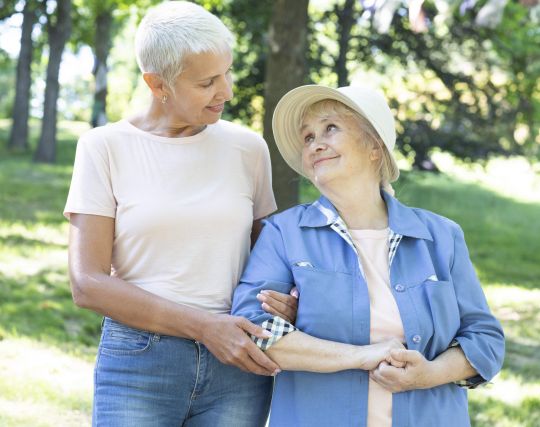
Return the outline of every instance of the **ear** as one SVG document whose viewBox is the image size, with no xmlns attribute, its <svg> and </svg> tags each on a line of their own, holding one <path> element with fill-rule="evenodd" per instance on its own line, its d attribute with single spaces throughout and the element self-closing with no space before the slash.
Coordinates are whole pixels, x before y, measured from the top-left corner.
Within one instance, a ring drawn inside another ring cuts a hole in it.
<svg viewBox="0 0 540 427">
<path fill-rule="evenodd" d="M 380 147 L 375 147 L 377 146 L 373 147 L 372 148 L 370 152 L 370 159 L 371 161 L 375 161 L 380 160 L 382 155 Z"/>
<path fill-rule="evenodd" d="M 161 76 L 156 73 L 145 72 L 143 74 L 143 78 L 145 82 L 152 92 L 154 96 L 158 99 L 162 99 L 164 95 L 169 95 L 165 89 L 165 85 Z"/>
</svg>

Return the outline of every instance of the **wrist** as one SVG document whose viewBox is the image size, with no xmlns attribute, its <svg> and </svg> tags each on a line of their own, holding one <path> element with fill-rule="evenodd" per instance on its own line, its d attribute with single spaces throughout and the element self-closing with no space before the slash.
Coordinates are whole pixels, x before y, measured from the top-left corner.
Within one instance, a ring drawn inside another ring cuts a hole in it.
<svg viewBox="0 0 540 427">
<path fill-rule="evenodd" d="M 444 383 L 444 381 L 441 381 L 441 369 L 445 369 L 437 362 L 437 359 L 432 361 L 426 361 L 425 365 L 424 374 L 422 377 L 422 383 L 418 384 L 418 388 L 426 389 L 438 386 Z"/>
<path fill-rule="evenodd" d="M 203 343 L 205 342 L 205 333 L 212 329 L 214 323 L 215 325 L 214 319 L 216 315 L 212 313 L 205 312 L 201 312 L 201 314 L 193 324 L 192 338 L 196 341 Z"/>
<path fill-rule="evenodd" d="M 365 345 L 361 346 L 355 346 L 354 349 L 353 364 L 352 369 L 369 370 L 373 369 L 369 362 L 371 358 L 370 355 L 373 350 L 372 345 Z"/>
</svg>

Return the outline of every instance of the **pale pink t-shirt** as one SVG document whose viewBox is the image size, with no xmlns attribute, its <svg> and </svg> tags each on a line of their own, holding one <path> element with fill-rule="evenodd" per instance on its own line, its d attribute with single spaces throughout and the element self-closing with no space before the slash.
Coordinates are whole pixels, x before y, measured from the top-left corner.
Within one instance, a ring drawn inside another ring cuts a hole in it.
<svg viewBox="0 0 540 427">
<path fill-rule="evenodd" d="M 375 343 L 394 338 L 404 342 L 404 331 L 398 308 L 389 286 L 390 280 L 389 276 L 388 247 L 388 229 L 381 230 L 349 230 L 357 251 L 366 278 L 370 299 L 370 343 Z M 392 393 L 370 379 L 368 397 L 368 427 L 392 427 Z"/>
<path fill-rule="evenodd" d="M 125 120 L 88 131 L 79 139 L 71 185 L 64 214 L 79 213 L 115 217 L 115 230 L 111 273 L 136 286 L 175 302 L 217 313 L 230 312 L 232 293 L 238 282 L 249 253 L 252 222 L 271 213 L 276 207 L 271 185 L 270 157 L 266 143 L 259 135 L 241 126 L 222 120 L 205 128 L 201 133 L 189 137 L 173 138 L 157 136 L 138 129 Z"/>
</svg>

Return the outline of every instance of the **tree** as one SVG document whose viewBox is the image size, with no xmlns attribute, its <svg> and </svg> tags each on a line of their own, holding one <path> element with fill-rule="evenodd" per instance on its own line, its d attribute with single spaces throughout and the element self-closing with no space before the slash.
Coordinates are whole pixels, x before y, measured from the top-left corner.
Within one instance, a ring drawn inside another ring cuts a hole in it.
<svg viewBox="0 0 540 427">
<path fill-rule="evenodd" d="M 273 137 L 271 124 L 273 111 L 279 100 L 285 93 L 294 88 L 305 83 L 307 74 L 306 52 L 307 48 L 308 0 L 296 0 L 292 2 L 285 0 L 275 0 L 273 7 L 268 37 L 268 44 L 269 52 L 266 65 L 266 79 L 264 109 L 264 137 L 269 145 L 272 163 L 273 183 L 277 204 L 280 209 L 284 209 L 298 203 L 298 176 L 284 161 L 278 151 Z"/>
<path fill-rule="evenodd" d="M 93 73 L 95 77 L 94 103 L 92 113 L 91 123 L 93 127 L 101 126 L 107 123 L 106 108 L 107 86 L 107 60 L 112 44 L 112 40 L 113 7 L 111 2 L 105 2 L 96 4 L 98 10 L 96 11 L 94 48 L 95 58 Z"/>
<path fill-rule="evenodd" d="M 57 101 L 59 93 L 59 72 L 61 60 L 65 45 L 70 35 L 72 27 L 71 12 L 71 0 L 57 0 L 55 12 L 51 14 L 47 14 L 47 21 L 46 25 L 49 44 L 49 58 L 47 68 L 46 84 L 45 95 L 41 133 L 37 149 L 34 156 L 34 161 L 51 163 L 55 161 L 56 155 L 57 108 Z"/>
<path fill-rule="evenodd" d="M 31 69 L 33 49 L 32 32 L 37 19 L 37 6 L 34 0 L 27 0 L 24 6 L 19 58 L 17 62 L 15 99 L 12 116 L 13 120 L 8 144 L 8 148 L 12 150 L 23 151 L 27 150 L 29 146 L 28 141 L 28 127 L 30 96 L 31 82 Z"/>
</svg>

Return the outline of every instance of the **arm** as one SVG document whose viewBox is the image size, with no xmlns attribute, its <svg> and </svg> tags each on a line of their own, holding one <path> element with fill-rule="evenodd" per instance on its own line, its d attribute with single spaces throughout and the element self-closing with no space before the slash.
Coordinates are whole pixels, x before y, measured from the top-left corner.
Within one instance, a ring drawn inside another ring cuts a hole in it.
<svg viewBox="0 0 540 427">
<path fill-rule="evenodd" d="M 381 361 L 389 359 L 391 349 L 404 349 L 399 340 L 392 340 L 376 344 L 358 346 L 330 341 L 316 338 L 299 331 L 295 331 L 286 335 L 268 349 L 266 353 L 284 370 L 303 371 L 327 373 L 351 369 L 371 370 L 377 367 Z"/>
<path fill-rule="evenodd" d="M 389 391 L 393 393 L 416 389 L 432 388 L 441 385 L 466 379 L 477 375 L 476 371 L 467 360 L 461 347 L 452 347 L 443 352 L 432 361 L 428 361 L 420 352 L 412 350 L 391 350 L 390 355 L 390 363 L 383 361 L 377 368 L 370 372 L 370 377 Z M 396 362 L 406 365 L 402 368 L 395 367 Z"/>
<path fill-rule="evenodd" d="M 489 381 L 501 368 L 504 359 L 505 347 L 504 335 L 500 324 L 496 318 L 492 315 L 472 264 L 461 227 L 455 226 L 454 231 L 454 257 L 450 272 L 456 295 L 460 316 L 460 327 L 456 334 L 455 338 L 467 360 L 476 371 L 477 377 L 470 379 L 476 384 Z"/>
<path fill-rule="evenodd" d="M 114 219 L 98 215 L 70 214 L 69 267 L 73 298 L 76 305 L 92 310 L 133 327 L 164 334 L 188 338 L 200 341 L 223 363 L 233 364 L 245 370 L 260 374 L 271 375 L 279 368 L 250 340 L 246 332 L 262 338 L 269 335 L 245 319 L 224 315 L 217 315 L 177 304 L 141 289 L 118 278 L 110 276 L 114 230 Z"/>
<path fill-rule="evenodd" d="M 285 247 L 280 230 L 271 218 L 267 222 L 251 255 L 240 283 L 235 292 L 233 299 L 232 314 L 242 315 L 273 332 L 273 338 L 268 340 L 255 340 L 282 369 L 318 372 L 333 372 L 349 369 L 372 369 L 388 356 L 391 348 L 403 348 L 402 344 L 396 341 L 365 346 L 356 346 L 319 339 L 301 332 L 278 316 L 265 312 L 260 302 L 266 299 L 272 290 L 272 295 L 290 292 L 294 281 L 286 255 Z"/>
</svg>

